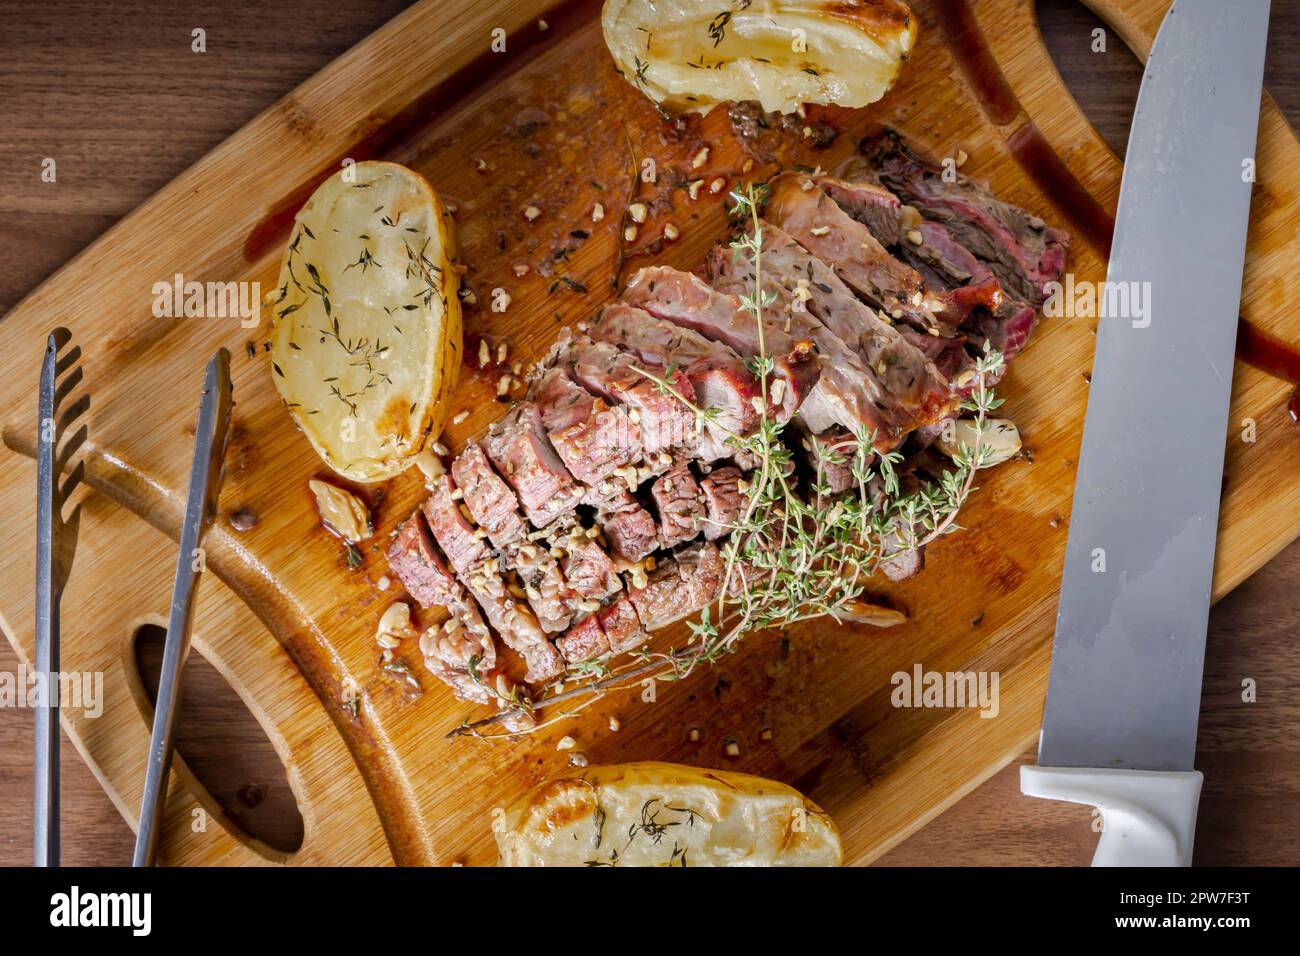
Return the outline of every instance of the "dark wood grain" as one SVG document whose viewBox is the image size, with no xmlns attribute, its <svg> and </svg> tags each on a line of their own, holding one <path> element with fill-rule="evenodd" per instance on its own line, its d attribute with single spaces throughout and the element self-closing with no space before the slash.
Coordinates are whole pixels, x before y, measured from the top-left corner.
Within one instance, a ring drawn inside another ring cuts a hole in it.
<svg viewBox="0 0 1300 956">
<path fill-rule="evenodd" d="M 137 0 L 49 3 L 10 0 L 0 36 L 0 83 L 6 91 L 0 161 L 7 174 L 0 182 L 0 309 L 5 310 L 112 224 L 262 109 L 404 7 L 400 0 L 370 0 L 363 4 L 218 0 L 195 12 Z M 1300 863 L 1300 704 L 1300 654 L 1293 639 L 1300 617 L 1300 544 L 1295 544 L 1214 609 L 1211 620 L 1198 763 L 1207 776 L 1198 832 L 1198 864 Z M 1095 842 L 1086 809 L 1020 798 L 1017 767 L 1033 756 L 1027 753 L 883 859 L 892 865 L 1087 863 Z M 1113 33 L 1105 55 L 1089 50 L 1095 19 L 1072 0 L 1040 0 L 1039 17 L 1060 71 L 1106 141 L 1122 156 L 1141 69 Z M 132 833 L 65 739 L 63 762 L 64 860 L 70 864 L 120 864 L 129 859 Z M 32 718 L 29 710 L 0 712 L 0 864 L 24 864 L 30 859 Z M 190 735 L 189 761 L 202 761 L 213 793 L 238 794 L 244 786 L 285 776 L 267 745 L 246 733 L 233 740 L 210 732 L 211 725 L 235 720 L 238 704 L 209 705 L 202 718 L 209 732 Z M 1274 0 L 1267 86 L 1294 124 L 1300 116 L 1300 0 Z M 211 668 L 197 671 L 186 686 L 192 697 L 216 699 L 222 680 Z M 17 660 L 7 644 L 0 641 L 0 670 L 16 670 Z M 207 31 L 207 53 L 191 53 L 191 30 Z M 41 182 L 41 160 L 57 160 L 57 183 Z M 1258 703 L 1241 701 L 1242 680 L 1258 683 Z"/>
</svg>

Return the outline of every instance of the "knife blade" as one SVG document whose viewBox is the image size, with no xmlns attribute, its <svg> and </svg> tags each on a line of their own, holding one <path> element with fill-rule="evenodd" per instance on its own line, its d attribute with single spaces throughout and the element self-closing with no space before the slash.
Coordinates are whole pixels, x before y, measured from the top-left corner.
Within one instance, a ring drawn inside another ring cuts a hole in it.
<svg viewBox="0 0 1300 956">
<path fill-rule="evenodd" d="M 1144 314 L 1101 314 L 1066 554 L 1038 761 L 1040 768 L 1174 772 L 1201 781 L 1193 768 L 1235 346 L 1269 14 L 1269 0 L 1175 0 L 1159 31 L 1144 73 L 1130 136 L 1105 291 L 1111 303 L 1145 301 Z M 1190 858 L 1190 828 L 1177 855 Z"/>
</svg>

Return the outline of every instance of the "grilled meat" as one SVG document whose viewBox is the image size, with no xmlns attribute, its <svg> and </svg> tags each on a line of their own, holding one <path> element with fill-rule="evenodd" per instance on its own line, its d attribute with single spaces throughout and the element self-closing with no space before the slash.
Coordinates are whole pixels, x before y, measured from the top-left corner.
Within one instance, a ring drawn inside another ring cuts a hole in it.
<svg viewBox="0 0 1300 956">
<path fill-rule="evenodd" d="M 655 480 L 650 491 L 659 519 L 659 542 L 661 547 L 670 548 L 690 540 L 700 532 L 705 510 L 705 503 L 699 486 L 686 463 L 678 460 L 666 473 Z"/>
<path fill-rule="evenodd" d="M 528 682 L 548 681 L 574 665 L 636 649 L 658 629 L 697 612 L 717 596 L 725 572 L 718 543 L 736 526 L 746 506 L 745 470 L 756 463 L 733 439 L 752 433 L 765 413 L 792 426 L 786 437 L 803 443 L 819 495 L 836 495 L 856 487 L 852 466 L 857 434 L 873 433 L 877 452 L 898 447 L 914 433 L 921 447 L 974 384 L 974 360 L 986 340 L 1009 360 L 1025 345 L 1046 285 L 1062 270 L 1069 237 L 968 182 L 949 183 L 889 136 L 872 140 L 839 177 L 789 172 L 774 178 L 763 230 L 764 310 L 761 330 L 739 299 L 754 294 L 755 269 L 747 256 L 719 246 L 708 259 L 709 282 L 663 265 L 642 269 L 629 283 L 622 301 L 608 305 L 582 333 L 564 332 L 530 378 L 529 393 L 481 438 L 467 442 L 420 508 L 397 529 L 387 550 L 390 567 L 417 603 L 446 608 L 451 622 L 425 634 L 420 643 L 430 670 L 467 700 L 500 701 L 503 659 L 493 633 L 526 664 Z M 924 554 L 915 549 L 881 564 L 882 573 L 899 580 L 921 570 Z M 865 488 L 868 502 L 885 493 L 878 477 Z M 756 377 L 760 351 L 769 357 L 767 380 Z"/>
<path fill-rule="evenodd" d="M 965 179 L 946 181 L 941 169 L 923 161 L 903 144 L 895 132 L 886 131 L 863 142 L 860 148 L 866 163 L 883 184 L 930 219 L 943 223 L 959 243 L 987 264 L 1005 288 L 1030 305 L 1041 306 L 1047 296 L 1045 285 L 1059 279 L 1064 269 L 1070 237 L 1022 209 L 999 200 L 982 187 Z"/>
</svg>

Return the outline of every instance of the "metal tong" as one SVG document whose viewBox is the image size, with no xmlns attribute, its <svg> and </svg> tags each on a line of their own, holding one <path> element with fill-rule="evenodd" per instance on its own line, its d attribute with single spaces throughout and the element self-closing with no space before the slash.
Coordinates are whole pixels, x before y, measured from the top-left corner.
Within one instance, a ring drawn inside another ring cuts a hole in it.
<svg viewBox="0 0 1300 956">
<path fill-rule="evenodd" d="M 133 866 L 152 866 L 157 850 L 174 744 L 173 730 L 179 701 L 182 671 L 189 651 L 191 621 L 198 580 L 206 565 L 200 543 L 215 513 L 222 479 L 232 400 L 228 350 L 220 348 L 206 367 L 184 518 L 173 585 L 163 660 L 157 694 L 143 797 L 133 859 Z"/>
<path fill-rule="evenodd" d="M 37 482 L 37 534 L 35 662 L 38 679 L 35 718 L 34 862 L 36 866 L 59 866 L 60 859 L 59 798 L 59 701 L 60 637 L 59 615 L 61 596 L 69 577 L 75 552 L 80 513 L 79 503 L 64 517 L 65 506 L 84 476 L 84 462 L 80 461 L 61 484 L 58 480 L 89 434 L 84 422 L 65 440 L 61 440 L 90 407 L 90 396 L 85 393 L 69 404 L 69 397 L 82 381 L 80 346 L 69 347 L 72 333 L 60 326 L 49 335 L 40 377 L 38 401 Z"/>
</svg>

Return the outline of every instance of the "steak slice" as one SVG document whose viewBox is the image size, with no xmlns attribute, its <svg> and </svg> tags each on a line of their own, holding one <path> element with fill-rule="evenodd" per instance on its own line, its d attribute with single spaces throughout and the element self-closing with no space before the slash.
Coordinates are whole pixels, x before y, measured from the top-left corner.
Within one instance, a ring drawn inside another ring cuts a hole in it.
<svg viewBox="0 0 1300 956">
<path fill-rule="evenodd" d="M 894 319 L 903 321 L 923 331 L 936 328 L 943 335 L 945 323 L 934 313 L 942 310 L 942 302 L 927 294 L 921 275 L 888 252 L 867 227 L 850 216 L 812 179 L 798 174 L 784 173 L 773 179 L 772 197 L 765 211 L 766 217 L 806 249 L 832 266 L 841 279 L 869 302 L 882 309 Z"/>
<path fill-rule="evenodd" d="M 615 489 L 597 505 L 596 519 L 612 553 L 626 562 L 634 563 L 643 559 L 658 547 L 658 530 L 652 516 L 625 487 Z"/>
<path fill-rule="evenodd" d="M 601 627 L 596 614 L 591 614 L 574 625 L 566 635 L 556 639 L 556 644 L 565 660 L 569 663 L 574 664 L 596 659 L 610 653 L 609 643 Z"/>
<path fill-rule="evenodd" d="M 973 334 L 975 346 L 981 346 L 985 339 L 1010 362 L 1026 344 L 1037 320 L 1036 309 L 1013 294 L 1002 292 L 1000 283 L 988 267 L 957 241 L 943 224 L 926 221 L 915 230 L 922 238 L 922 243 L 904 246 L 906 254 L 931 273 L 934 286 L 947 289 L 950 297 L 968 294 L 973 305 L 983 305 L 983 309 L 971 308 L 960 316 L 961 328 Z M 998 294 L 995 298 L 985 293 L 990 287 L 996 287 Z"/>
<path fill-rule="evenodd" d="M 495 471 L 479 443 L 472 438 L 451 465 L 451 472 L 456 484 L 462 491 L 464 503 L 479 526 L 483 528 L 494 546 L 503 548 L 525 537 L 529 529 L 518 512 L 518 500 L 514 493 Z"/>
<path fill-rule="evenodd" d="M 513 567 L 524 593 L 543 630 L 549 633 L 559 633 L 567 630 L 572 621 L 572 612 L 569 601 L 570 593 L 565 577 L 558 562 L 549 550 L 528 542 L 505 555 L 505 561 Z"/>
<path fill-rule="evenodd" d="M 537 528 L 543 528 L 560 515 L 571 511 L 582 497 L 583 489 L 578 486 L 551 444 L 543 428 L 540 410 L 534 402 L 525 401 L 517 404 L 489 430 L 485 443 L 487 455 L 500 473 L 514 490 L 530 522 Z"/>
<path fill-rule="evenodd" d="M 604 549 L 592 535 L 598 531 L 597 526 L 587 529 L 575 523 L 566 535 L 554 537 L 553 542 L 556 549 L 564 554 L 558 560 L 563 575 L 570 605 L 576 611 L 590 611 L 589 602 L 600 601 L 623 590 L 616 566 Z"/>
<path fill-rule="evenodd" d="M 449 476 L 443 475 L 434 481 L 430 488 L 430 494 L 422 504 L 422 510 L 434 537 L 454 571 L 463 577 L 467 571 L 487 557 L 489 549 L 483 540 L 483 534 L 477 533 L 454 496 L 455 489 Z"/>
<path fill-rule="evenodd" d="M 534 612 L 512 595 L 497 567 L 497 558 L 488 558 L 461 574 L 467 589 L 475 598 L 488 621 L 501 637 L 502 641 L 522 658 L 527 667 L 525 681 L 532 683 L 548 680 L 563 672 L 563 661 L 559 653 L 546 636 Z"/>
<path fill-rule="evenodd" d="M 625 292 L 625 299 L 652 314 L 726 346 L 739 355 L 749 359 L 761 354 L 759 330 L 752 316 L 743 310 L 739 298 L 720 293 L 694 275 L 664 266 L 652 266 L 641 270 L 631 279 Z M 815 361 L 810 344 L 786 335 L 771 338 L 765 335 L 761 342 L 773 365 L 773 380 L 767 385 L 776 420 L 785 421 L 794 415 L 816 383 L 822 367 Z M 765 334 L 771 323 L 764 323 Z"/>
<path fill-rule="evenodd" d="M 700 531 L 704 515 L 705 505 L 701 490 L 685 461 L 677 461 L 666 473 L 655 480 L 650 491 L 659 517 L 659 538 L 662 547 L 669 548 L 693 539 Z"/>
<path fill-rule="evenodd" d="M 700 446 L 694 411 L 680 399 L 695 403 L 697 399 L 693 386 L 684 371 L 677 369 L 664 378 L 672 388 L 669 392 L 662 391 L 658 385 L 636 370 L 639 366 L 636 357 L 608 343 L 595 342 L 584 336 L 575 339 L 564 358 L 575 380 L 586 389 L 609 402 L 627 406 L 629 416 L 640 429 L 644 457 L 653 459 L 658 452 L 674 447 L 694 450 Z"/>
<path fill-rule="evenodd" d="M 837 427 L 852 432 L 874 432 L 881 450 L 897 444 L 909 431 L 946 415 L 953 405 L 947 381 L 921 351 L 911 345 L 899 331 L 856 298 L 832 270 L 778 227 L 765 224 L 763 254 L 764 290 L 774 297 L 770 312 L 785 327 L 774 334 L 796 335 L 814 344 L 823 367 L 819 380 L 799 413 L 809 433 L 818 434 Z M 753 260 L 715 247 L 708 261 L 713 284 L 727 293 L 754 288 Z"/>
<path fill-rule="evenodd" d="M 455 608 L 449 623 L 454 622 L 451 632 L 439 624 L 422 633 L 419 644 L 426 668 L 450 687 L 458 698 L 486 703 L 493 697 L 485 682 L 494 683 L 498 663 L 495 645 L 492 635 L 472 602 L 463 602 Z M 478 680 L 470 673 L 471 663 Z"/>
<path fill-rule="evenodd" d="M 890 130 L 863 141 L 859 148 L 867 164 L 883 184 L 918 209 L 926 218 L 941 221 L 958 241 L 989 266 L 1004 288 L 1036 308 L 1047 298 L 1046 284 L 1057 281 L 1064 271 L 1070 239 L 1066 232 L 1050 227 L 1028 211 L 997 199 L 983 187 L 963 178 L 952 183 L 944 180 L 941 169 L 924 161 L 904 145 L 900 137 Z"/>
<path fill-rule="evenodd" d="M 672 557 L 659 562 L 649 575 L 646 587 L 629 589 L 628 598 L 635 609 L 642 628 L 647 631 L 657 630 L 699 611 L 717 596 L 724 572 L 720 554 L 716 546 L 710 542 L 698 542 L 676 551 Z"/>
<path fill-rule="evenodd" d="M 600 320 L 588 333 L 593 339 L 614 345 L 631 354 L 661 375 L 669 366 L 679 366 L 687 373 L 701 407 L 716 410 L 717 417 L 705 425 L 719 442 L 725 442 L 729 434 L 744 436 L 756 429 L 761 418 L 754 403 L 762 397 L 760 385 L 739 355 L 725 344 L 711 340 L 696 332 L 624 303 L 616 303 L 606 308 Z"/>
<path fill-rule="evenodd" d="M 855 481 L 852 471 L 852 461 L 857 449 L 857 442 L 853 435 L 842 430 L 829 432 L 816 436 L 807 436 L 809 459 L 820 478 L 820 482 L 831 495 L 839 494 L 854 486 Z"/>
<path fill-rule="evenodd" d="M 733 466 L 724 466 L 713 470 L 698 483 L 705 508 L 705 514 L 702 525 L 704 538 L 710 542 L 726 535 L 741 515 L 746 499 L 744 493 L 740 490 L 741 470 Z"/>
<path fill-rule="evenodd" d="M 463 589 L 437 550 L 421 512 L 417 510 L 401 524 L 392 537 L 386 552 L 389 567 L 411 597 L 423 607 L 446 606 L 453 605 L 463 593 Z"/>
<path fill-rule="evenodd" d="M 613 653 L 620 653 L 641 646 L 648 638 L 648 634 L 641 621 L 634 604 L 628 597 L 622 596 L 599 612 L 597 616 L 603 633 Z"/>
<path fill-rule="evenodd" d="M 603 609 L 586 617 L 572 628 L 569 633 L 557 640 L 565 659 L 571 663 L 579 663 L 595 659 L 611 653 L 621 653 L 639 646 L 648 639 L 648 635 L 642 627 L 633 604 L 627 597 L 621 596 Z"/>
<path fill-rule="evenodd" d="M 620 405 L 612 407 L 574 381 L 563 367 L 552 367 L 545 371 L 530 395 L 541 410 L 542 422 L 553 447 L 571 474 L 585 485 L 596 485 L 619 469 L 638 462 L 644 452 L 640 428 L 630 420 L 627 409 Z"/>
<path fill-rule="evenodd" d="M 887 247 L 899 245 L 909 230 L 914 229 L 921 220 L 920 214 L 882 186 L 868 181 L 849 181 L 826 176 L 815 176 L 812 180 L 829 194 L 841 208 L 856 220 L 866 225 L 879 242 Z"/>
</svg>

